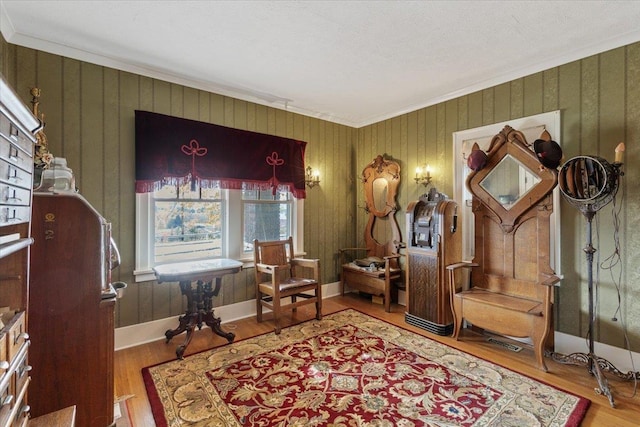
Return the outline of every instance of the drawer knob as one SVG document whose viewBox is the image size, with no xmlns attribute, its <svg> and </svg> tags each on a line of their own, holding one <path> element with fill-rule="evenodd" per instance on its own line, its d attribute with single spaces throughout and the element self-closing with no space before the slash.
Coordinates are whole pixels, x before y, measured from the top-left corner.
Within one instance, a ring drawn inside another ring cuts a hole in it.
<svg viewBox="0 0 640 427">
<path fill-rule="evenodd" d="M 7 370 L 9 367 L 9 362 L 7 361 L 0 361 L 0 369 L 5 370 Z"/>
<path fill-rule="evenodd" d="M 15 336 L 14 340 L 14 344 L 17 344 L 21 339 L 26 341 L 27 340 L 29 339 L 29 334 L 25 332 L 24 332 Z"/>
<path fill-rule="evenodd" d="M 20 415 L 24 416 L 22 417 L 26 417 L 29 415 L 30 411 L 31 410 L 30 405 L 26 404 L 20 408 Z"/>
</svg>

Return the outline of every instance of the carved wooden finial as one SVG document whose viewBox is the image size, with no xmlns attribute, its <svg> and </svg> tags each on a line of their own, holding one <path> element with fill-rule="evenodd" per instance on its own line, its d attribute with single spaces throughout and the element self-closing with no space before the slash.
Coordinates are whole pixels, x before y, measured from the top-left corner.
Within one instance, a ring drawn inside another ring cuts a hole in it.
<svg viewBox="0 0 640 427">
<path fill-rule="evenodd" d="M 31 87 L 30 94 L 32 95 L 32 99 L 31 103 L 33 107 L 32 110 L 33 114 L 37 117 L 39 117 L 39 113 L 38 109 L 39 105 L 39 98 L 41 94 L 41 90 L 37 87 L 33 87 L 32 89 Z"/>
</svg>

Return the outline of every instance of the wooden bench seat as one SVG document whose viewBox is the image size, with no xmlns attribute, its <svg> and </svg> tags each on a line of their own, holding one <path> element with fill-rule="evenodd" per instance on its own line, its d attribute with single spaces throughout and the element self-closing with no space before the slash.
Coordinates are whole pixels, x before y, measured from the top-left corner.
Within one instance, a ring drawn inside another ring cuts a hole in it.
<svg viewBox="0 0 640 427">
<path fill-rule="evenodd" d="M 538 367 L 544 371 L 548 371 L 544 359 L 544 348 L 546 339 L 551 329 L 552 303 L 552 293 L 553 285 L 561 280 L 554 274 L 541 283 L 530 283 L 530 287 L 539 287 L 541 300 L 489 290 L 481 287 L 475 287 L 462 291 L 456 288 L 456 271 L 460 269 L 478 267 L 478 264 L 462 262 L 448 266 L 451 305 L 454 319 L 454 327 L 453 338 L 458 339 L 461 328 L 464 320 L 472 324 L 499 334 L 511 337 L 526 338 L 531 338 Z"/>
<path fill-rule="evenodd" d="M 456 295 L 461 298 L 467 301 L 476 302 L 523 313 L 536 316 L 543 316 L 543 304 L 539 301 L 532 300 L 516 296 L 494 292 L 479 288 L 474 288 L 467 291 L 461 292 Z"/>
</svg>

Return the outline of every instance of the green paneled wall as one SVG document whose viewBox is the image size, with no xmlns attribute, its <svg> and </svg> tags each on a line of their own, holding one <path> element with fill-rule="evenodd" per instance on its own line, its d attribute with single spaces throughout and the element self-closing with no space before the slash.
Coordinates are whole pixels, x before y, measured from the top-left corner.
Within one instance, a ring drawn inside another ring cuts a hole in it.
<svg viewBox="0 0 640 427">
<path fill-rule="evenodd" d="M 133 276 L 135 241 L 134 147 L 134 110 L 140 109 L 232 127 L 307 141 L 306 162 L 321 172 L 321 185 L 308 191 L 305 203 L 305 250 L 309 256 L 322 259 L 322 276 L 326 282 L 336 281 L 336 248 L 350 246 L 355 237 L 355 228 L 343 218 L 353 217 L 355 187 L 348 185 L 354 153 L 353 143 L 357 130 L 352 128 L 227 97 L 8 44 L 3 40 L 0 44 L 1 71 L 28 106 L 30 101 L 29 88 L 36 86 L 42 90 L 40 111 L 45 113 L 46 132 L 52 154 L 66 158 L 76 177 L 76 182 L 81 194 L 112 224 L 114 237 L 121 252 L 122 264 L 115 272 L 115 279 L 129 283 L 124 297 L 117 304 L 116 323 L 118 327 L 179 315 L 183 312 L 183 299 L 177 284 L 135 283 Z M 244 269 L 240 274 L 224 277 L 222 293 L 216 304 L 223 305 L 249 300 L 254 297 L 253 269 Z"/>
<path fill-rule="evenodd" d="M 124 326 L 180 314 L 183 304 L 177 285 L 133 282 L 134 252 L 134 109 L 143 109 L 233 127 L 308 141 L 306 162 L 321 171 L 321 185 L 309 191 L 305 204 L 305 249 L 309 256 L 321 258 L 324 282 L 337 281 L 337 249 L 362 245 L 366 214 L 359 176 L 364 166 L 379 154 L 387 154 L 399 162 L 402 167 L 398 219 L 405 240 L 405 207 L 425 191 L 412 180 L 416 167 L 428 163 L 432 166 L 436 188 L 452 195 L 452 132 L 555 110 L 562 111 L 562 135 L 558 135 L 567 159 L 579 154 L 599 155 L 612 161 L 614 148 L 621 140 L 627 144 L 625 174 L 616 209 L 619 213 L 619 259 L 604 260 L 614 252 L 612 205 L 605 207 L 597 217 L 596 255 L 603 264 L 617 262 L 622 269 L 620 284 L 622 314 L 616 314 L 618 294 L 608 269 L 600 269 L 597 340 L 620 347 L 625 346 L 621 323 L 609 320 L 615 315 L 626 320 L 633 351 L 640 351 L 640 214 L 640 203 L 637 168 L 640 142 L 640 43 L 626 46 L 364 127 L 356 129 L 260 105 L 8 44 L 3 39 L 0 44 L 0 70 L 27 103 L 30 86 L 42 88 L 41 109 L 46 115 L 46 131 L 53 154 L 66 157 L 75 174 L 80 191 L 112 224 L 124 263 L 115 274 L 130 285 L 117 310 L 117 326 Z M 561 332 L 586 337 L 588 305 L 584 253 L 585 219 L 563 200 L 561 206 L 563 280 L 556 296 L 556 326 Z M 224 279 L 222 305 L 253 298 L 253 271 L 248 269 Z M 620 269 L 612 272 L 617 279 Z"/>
</svg>

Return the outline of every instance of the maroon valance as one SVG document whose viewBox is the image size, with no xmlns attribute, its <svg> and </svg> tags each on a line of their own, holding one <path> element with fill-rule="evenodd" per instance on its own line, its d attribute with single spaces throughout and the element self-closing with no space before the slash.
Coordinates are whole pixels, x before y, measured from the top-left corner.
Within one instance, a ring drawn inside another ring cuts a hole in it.
<svg viewBox="0 0 640 427">
<path fill-rule="evenodd" d="M 136 163 L 136 193 L 153 192 L 166 183 L 198 182 L 202 188 L 251 189 L 289 190 L 297 198 L 305 198 L 305 178 L 304 153 L 306 142 L 227 127 L 150 112 L 135 110 Z"/>
</svg>

